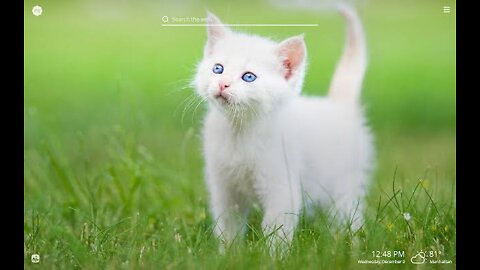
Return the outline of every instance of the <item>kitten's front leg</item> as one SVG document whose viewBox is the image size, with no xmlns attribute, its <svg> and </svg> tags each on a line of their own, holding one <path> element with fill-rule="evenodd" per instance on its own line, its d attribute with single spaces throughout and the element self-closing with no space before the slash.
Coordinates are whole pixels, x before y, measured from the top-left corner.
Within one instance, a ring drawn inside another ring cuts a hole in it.
<svg viewBox="0 0 480 270">
<path fill-rule="evenodd" d="M 244 232 L 246 227 L 246 220 L 248 209 L 246 202 L 236 193 L 217 182 L 214 186 L 210 185 L 211 201 L 211 207 L 215 225 L 214 232 L 219 242 L 219 249 L 221 253 L 225 253 L 226 248 L 234 242 L 238 238 L 242 238 Z"/>
<path fill-rule="evenodd" d="M 264 208 L 264 216 L 262 224 L 264 235 L 268 237 L 267 241 L 271 255 L 276 255 L 285 256 L 290 247 L 296 226 L 298 222 L 301 209 L 301 198 L 300 187 L 298 183 L 290 179 L 286 176 L 282 177 L 277 176 L 270 178 L 270 181 L 276 181 L 268 184 L 268 191 L 263 193 L 261 200 Z M 281 178 L 284 181 L 277 181 Z"/>
</svg>

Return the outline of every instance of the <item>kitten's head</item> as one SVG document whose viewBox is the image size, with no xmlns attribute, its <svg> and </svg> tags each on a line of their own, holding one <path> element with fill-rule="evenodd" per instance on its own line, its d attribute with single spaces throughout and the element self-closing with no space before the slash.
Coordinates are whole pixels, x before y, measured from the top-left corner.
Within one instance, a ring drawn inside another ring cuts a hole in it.
<svg viewBox="0 0 480 270">
<path fill-rule="evenodd" d="M 233 32 L 227 27 L 214 15 L 209 13 L 207 21 L 208 39 L 204 51 L 204 56 L 198 67 L 197 73 L 194 81 L 198 94 L 229 116 L 241 116 L 238 112 L 242 112 L 241 117 L 248 115 L 253 115 L 257 116 L 262 113 L 268 113 L 278 104 L 292 95 L 300 93 L 302 86 L 305 71 L 306 49 L 303 36 L 295 36 L 278 43 L 262 37 Z"/>
</svg>

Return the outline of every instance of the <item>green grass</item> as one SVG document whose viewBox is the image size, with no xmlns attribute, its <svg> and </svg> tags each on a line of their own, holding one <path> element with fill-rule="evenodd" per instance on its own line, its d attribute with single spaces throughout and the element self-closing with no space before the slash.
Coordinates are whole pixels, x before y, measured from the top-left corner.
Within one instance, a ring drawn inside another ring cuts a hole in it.
<svg viewBox="0 0 480 270">
<path fill-rule="evenodd" d="M 227 3 L 188 4 L 178 5 L 152 2 L 130 3 L 79 1 L 61 2 L 43 1 L 44 14 L 39 17 L 31 16 L 31 7 L 38 3 L 27 1 L 25 5 L 25 35 L 24 240 L 25 268 L 62 269 L 373 269 L 373 265 L 360 265 L 357 260 L 372 258 L 372 251 L 405 250 L 406 264 L 401 266 L 384 265 L 378 268 L 417 268 L 408 261 L 418 250 L 438 251 L 443 259 L 452 260 L 453 264 L 439 265 L 425 264 L 419 268 L 454 269 L 456 259 L 455 84 L 455 32 L 454 15 L 443 15 L 436 1 L 413 1 L 409 5 L 399 1 L 371 1 L 360 6 L 368 36 L 370 64 L 364 86 L 364 100 L 369 121 L 375 133 L 377 152 L 377 169 L 370 189 L 364 229 L 356 234 L 330 226 L 328 210 L 323 210 L 312 220 L 302 219 L 294 240 L 291 254 L 283 260 L 276 260 L 266 255 L 264 238 L 259 230 L 261 210 L 254 211 L 246 239 L 221 256 L 217 251 L 217 244 L 212 232 L 213 222 L 208 210 L 208 198 L 204 183 L 200 136 L 203 107 L 192 108 L 183 113 L 185 99 L 193 92 L 185 88 L 201 56 L 205 37 L 205 28 L 161 28 L 160 16 L 203 16 L 206 6 L 226 22 L 261 23 L 285 22 L 320 23 L 318 28 L 239 28 L 243 30 L 280 39 L 305 31 L 309 58 L 309 69 L 305 84 L 305 93 L 313 95 L 324 94 L 342 48 L 344 24 L 337 15 L 279 10 L 265 4 Z M 41 264 L 32 264 L 29 257 L 37 252 L 41 257 Z M 410 213 L 411 219 L 405 221 L 403 213 Z"/>
</svg>

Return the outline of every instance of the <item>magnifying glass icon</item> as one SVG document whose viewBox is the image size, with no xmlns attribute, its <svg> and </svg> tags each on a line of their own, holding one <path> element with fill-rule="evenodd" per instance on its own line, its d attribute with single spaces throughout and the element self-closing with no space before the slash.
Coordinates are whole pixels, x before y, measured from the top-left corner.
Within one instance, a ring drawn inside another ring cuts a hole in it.
<svg viewBox="0 0 480 270">
<path fill-rule="evenodd" d="M 166 23 L 170 20 L 169 19 L 168 16 L 163 16 L 162 19 L 163 22 Z"/>
</svg>

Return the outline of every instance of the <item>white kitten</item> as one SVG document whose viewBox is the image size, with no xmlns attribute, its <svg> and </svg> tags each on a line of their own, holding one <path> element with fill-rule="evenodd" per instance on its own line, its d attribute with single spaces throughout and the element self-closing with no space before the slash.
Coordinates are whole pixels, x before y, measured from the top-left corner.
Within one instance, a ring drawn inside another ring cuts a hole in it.
<svg viewBox="0 0 480 270">
<path fill-rule="evenodd" d="M 269 237 L 272 251 L 279 246 L 283 252 L 291 241 L 303 206 L 310 208 L 315 205 L 330 207 L 338 211 L 336 216 L 345 223 L 352 223 L 352 229 L 358 229 L 362 224 L 363 197 L 366 191 L 373 156 L 372 137 L 365 125 L 360 100 L 361 86 L 366 66 L 366 49 L 363 31 L 360 20 L 352 8 L 344 6 L 340 10 L 348 22 L 347 38 L 343 55 L 338 65 L 327 98 L 300 96 L 306 65 L 306 49 L 303 36 L 295 36 L 278 43 L 262 37 L 233 32 L 212 14 L 208 15 L 208 40 L 194 82 L 199 95 L 208 101 L 209 108 L 204 125 L 204 147 L 206 163 L 206 179 L 211 198 L 210 204 L 215 223 L 215 232 L 224 245 L 230 243 L 245 230 L 247 213 L 253 202 L 258 202 L 264 209 L 262 228 Z"/>
</svg>

